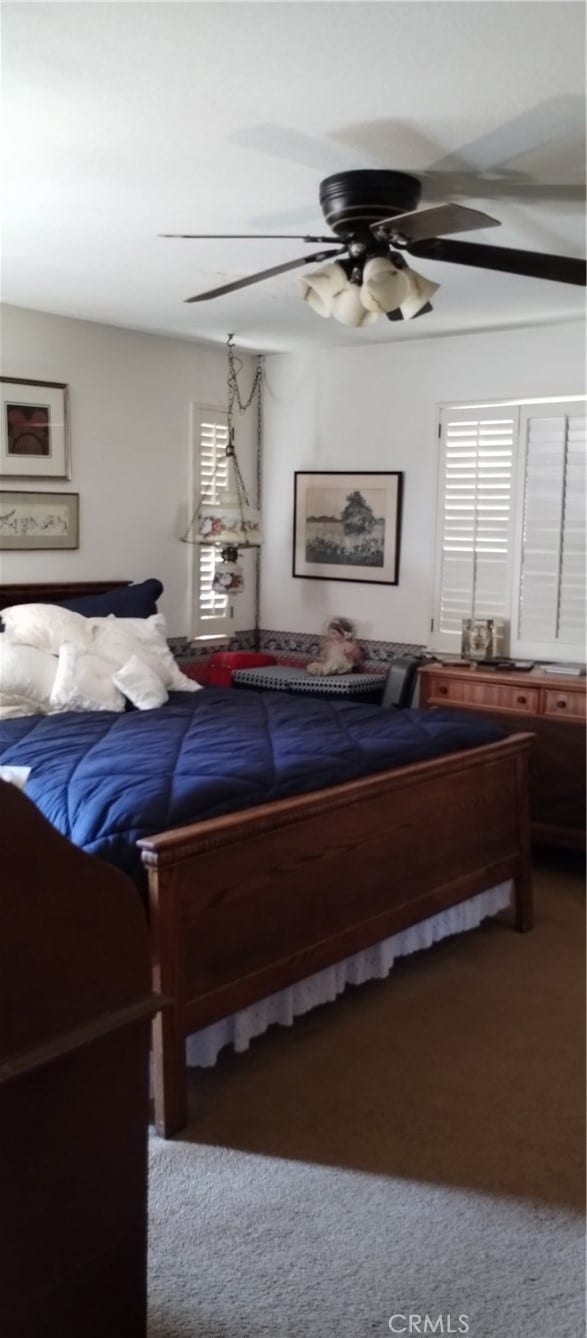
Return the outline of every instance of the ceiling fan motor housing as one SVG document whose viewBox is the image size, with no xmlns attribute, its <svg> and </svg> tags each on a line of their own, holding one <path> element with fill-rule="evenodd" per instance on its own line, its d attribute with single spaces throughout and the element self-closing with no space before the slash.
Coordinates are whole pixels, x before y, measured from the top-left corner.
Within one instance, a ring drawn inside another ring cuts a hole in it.
<svg viewBox="0 0 587 1338">
<path fill-rule="evenodd" d="M 421 194 L 421 184 L 415 177 L 402 173 L 383 170 L 357 170 L 333 174 L 321 182 L 319 190 L 320 205 L 325 219 L 335 235 L 344 239 L 367 233 L 373 223 L 417 208 Z"/>
</svg>

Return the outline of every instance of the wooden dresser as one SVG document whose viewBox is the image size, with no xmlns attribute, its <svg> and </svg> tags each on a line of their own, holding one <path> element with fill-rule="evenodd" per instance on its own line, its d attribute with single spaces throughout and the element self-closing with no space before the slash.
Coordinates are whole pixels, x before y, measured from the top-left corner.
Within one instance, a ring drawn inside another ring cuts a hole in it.
<svg viewBox="0 0 587 1338">
<path fill-rule="evenodd" d="M 452 707 L 490 716 L 510 732 L 531 731 L 536 735 L 530 766 L 530 804 L 533 836 L 537 840 L 580 849 L 585 847 L 585 753 L 586 681 L 584 677 L 556 676 L 535 670 L 528 672 L 502 671 L 461 663 L 446 665 L 428 665 L 419 670 L 421 707 Z"/>
</svg>

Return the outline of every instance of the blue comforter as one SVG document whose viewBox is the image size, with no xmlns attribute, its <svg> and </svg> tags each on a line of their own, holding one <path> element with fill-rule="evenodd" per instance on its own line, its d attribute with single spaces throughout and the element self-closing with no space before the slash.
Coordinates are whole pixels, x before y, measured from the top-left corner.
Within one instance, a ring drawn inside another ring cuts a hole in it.
<svg viewBox="0 0 587 1338">
<path fill-rule="evenodd" d="M 142 869 L 136 839 L 196 821 L 486 743 L 502 736 L 494 724 L 448 711 L 387 711 L 375 706 L 339 700 L 310 699 L 277 692 L 252 693 L 233 689 L 207 689 L 196 694 L 174 693 L 164 707 L 150 711 L 68 713 L 0 721 L 0 763 L 31 767 L 25 790 L 51 823 L 78 846 L 124 869 L 142 887 Z"/>
</svg>

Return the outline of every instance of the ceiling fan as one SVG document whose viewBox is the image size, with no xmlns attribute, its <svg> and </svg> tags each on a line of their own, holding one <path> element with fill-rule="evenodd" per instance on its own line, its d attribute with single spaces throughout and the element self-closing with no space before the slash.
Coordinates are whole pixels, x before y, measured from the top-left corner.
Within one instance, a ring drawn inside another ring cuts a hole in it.
<svg viewBox="0 0 587 1338">
<path fill-rule="evenodd" d="M 308 244 L 338 244 L 334 250 L 319 250 L 185 299 L 189 304 L 209 300 L 312 263 L 334 262 L 300 280 L 300 294 L 317 314 L 354 326 L 370 324 L 383 314 L 390 320 L 411 319 L 433 309 L 429 300 L 440 287 L 412 270 L 405 255 L 583 286 L 587 280 L 586 260 L 452 239 L 454 234 L 499 226 L 499 221 L 486 213 L 455 203 L 442 203 L 418 210 L 422 184 L 417 177 L 401 172 L 372 169 L 341 171 L 322 180 L 319 191 L 320 207 L 332 235 L 259 234 L 160 234 L 164 237 L 191 239 L 296 239 Z"/>
</svg>

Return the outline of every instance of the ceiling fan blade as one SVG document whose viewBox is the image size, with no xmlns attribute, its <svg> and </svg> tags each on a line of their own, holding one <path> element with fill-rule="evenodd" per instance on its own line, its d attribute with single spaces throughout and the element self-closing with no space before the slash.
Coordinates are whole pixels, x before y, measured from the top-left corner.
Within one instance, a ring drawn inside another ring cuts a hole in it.
<svg viewBox="0 0 587 1338">
<path fill-rule="evenodd" d="M 569 94 L 547 99 L 474 140 L 449 152 L 412 122 L 395 118 L 349 125 L 330 135 L 328 143 L 339 143 L 360 154 L 362 163 L 412 172 L 422 181 L 423 200 L 433 202 L 456 198 L 471 200 L 509 199 L 522 202 L 584 203 L 583 182 L 585 165 L 585 112 L 583 96 Z M 560 149 L 565 153 L 565 164 L 561 170 Z"/>
<path fill-rule="evenodd" d="M 315 169 L 327 175 L 336 171 L 348 170 L 356 166 L 361 166 L 363 155 L 358 162 L 352 152 L 335 145 L 328 139 L 315 138 L 292 128 L 269 123 L 265 123 L 242 128 L 232 133 L 229 137 L 232 142 L 249 149 Z"/>
<path fill-rule="evenodd" d="M 458 241 L 441 238 L 410 243 L 406 248 L 410 255 L 451 263 L 455 263 L 497 271 L 576 285 L 585 286 L 587 279 L 587 262 L 583 259 Z"/>
<path fill-rule="evenodd" d="M 432 171 L 454 170 L 455 166 L 481 174 L 486 172 L 498 176 L 512 163 L 528 158 L 538 149 L 568 141 L 577 142 L 580 163 L 584 161 L 584 154 L 581 150 L 585 135 L 585 111 L 583 95 L 564 94 L 546 99 L 459 148 L 454 154 L 448 154 L 432 164 Z"/>
<path fill-rule="evenodd" d="M 343 247 L 335 250 L 317 252 L 245 277 L 189 298 L 184 300 L 188 303 L 200 302 L 212 299 L 286 272 L 298 267 L 302 267 L 314 262 L 321 262 L 347 253 L 347 248 Z"/>
<path fill-rule="evenodd" d="M 218 240 L 235 239 L 253 240 L 260 239 L 264 240 L 273 239 L 300 240 L 307 243 L 335 243 L 338 239 L 334 236 L 320 236 L 293 234 L 265 234 L 255 233 L 253 234 L 158 234 L 159 238 L 172 239 L 214 239 Z"/>
<path fill-rule="evenodd" d="M 545 100 L 455 151 L 432 160 L 430 167 L 421 172 L 424 198 L 432 200 L 458 195 L 470 199 L 488 200 L 509 199 L 522 203 L 585 203 L 585 112 L 583 95 L 563 95 Z M 561 172 L 561 147 L 567 160 Z"/>
<path fill-rule="evenodd" d="M 371 229 L 375 234 L 393 237 L 399 234 L 414 242 L 437 237 L 441 235 L 486 228 L 500 225 L 499 221 L 484 213 L 464 207 L 455 203 L 447 203 L 441 205 L 400 214 L 372 225 Z"/>
<path fill-rule="evenodd" d="M 470 200 L 507 201 L 524 204 L 570 204 L 585 205 L 586 187 L 583 182 L 542 183 L 528 180 L 514 174 L 492 178 L 474 174 L 453 172 L 439 173 L 432 171 L 422 174 L 422 186 L 423 198 L 430 201 L 445 200 L 447 196 L 461 196 Z"/>
<path fill-rule="evenodd" d="M 487 173 L 491 180 L 512 175 L 527 180 L 527 171 L 511 173 L 509 165 L 528 158 L 550 145 L 572 144 L 575 148 L 577 167 L 584 168 L 585 110 L 583 94 L 565 94 L 549 98 L 500 124 L 476 139 L 447 150 L 438 140 L 423 132 L 420 125 L 395 117 L 349 124 L 331 132 L 326 143 L 340 145 L 360 156 L 361 164 L 411 172 L 424 180 L 446 174 L 447 179 L 468 174 L 480 177 Z M 335 164 L 330 170 L 338 170 Z"/>
</svg>

